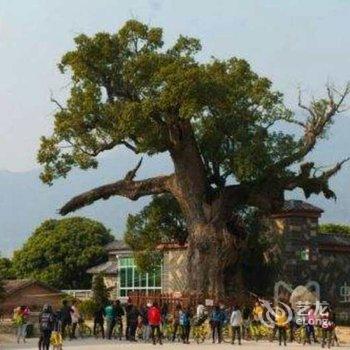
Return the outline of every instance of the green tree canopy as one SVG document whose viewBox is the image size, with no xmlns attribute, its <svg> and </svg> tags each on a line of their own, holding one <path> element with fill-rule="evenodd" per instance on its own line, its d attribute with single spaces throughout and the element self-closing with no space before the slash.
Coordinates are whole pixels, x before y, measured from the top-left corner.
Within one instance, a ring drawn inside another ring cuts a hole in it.
<svg viewBox="0 0 350 350">
<path fill-rule="evenodd" d="M 188 233 L 185 221 L 180 208 L 176 200 L 169 194 L 154 196 L 151 202 L 146 206 L 137 214 L 128 216 L 124 238 L 127 244 L 133 249 L 135 260 L 139 268 L 144 271 L 151 271 L 160 261 L 161 257 L 161 253 L 156 251 L 156 247 L 161 243 L 175 243 L 184 244 L 187 239 Z"/>
<path fill-rule="evenodd" d="M 236 57 L 225 59 L 214 58 L 205 62 L 197 61 L 196 54 L 202 49 L 199 40 L 181 35 L 173 45 L 164 46 L 162 29 L 150 27 L 137 21 L 129 21 L 116 33 L 98 33 L 94 36 L 80 35 L 75 38 L 75 48 L 64 55 L 59 65 L 61 72 L 71 77 L 71 91 L 65 104 L 56 101 L 57 111 L 54 116 L 54 131 L 49 137 L 42 137 L 37 161 L 44 166 L 40 179 L 50 184 L 59 177 L 65 177 L 75 166 L 82 169 L 97 168 L 100 153 L 125 146 L 134 153 L 149 155 L 167 153 L 173 162 L 175 172 L 135 181 L 136 173 L 141 164 L 129 171 L 123 179 L 98 187 L 74 197 L 59 210 L 64 215 L 102 199 L 107 199 L 113 196 L 122 196 L 135 200 L 144 196 L 169 193 L 177 200 L 186 221 L 189 247 L 188 262 L 191 289 L 200 292 L 223 293 L 223 273 L 238 257 L 243 241 L 236 233 L 235 222 L 241 208 L 255 207 L 268 213 L 281 209 L 285 192 L 299 188 L 308 196 L 321 193 L 327 198 L 335 197 L 328 180 L 340 170 L 347 158 L 326 169 L 315 164 L 309 156 L 320 139 L 324 138 L 329 127 L 344 109 L 344 102 L 350 91 L 350 83 L 342 91 L 329 85 L 324 96 L 305 104 L 299 97 L 299 106 L 305 115 L 296 114 L 284 105 L 282 94 L 274 89 L 270 80 L 255 73 L 247 61 Z M 296 125 L 301 131 L 292 134 L 283 126 L 289 123 Z"/>
<path fill-rule="evenodd" d="M 15 273 L 14 273 L 12 261 L 9 259 L 4 257 L 0 257 L 0 275 L 5 279 L 11 279 L 15 277 Z"/>
<path fill-rule="evenodd" d="M 89 267 L 105 261 L 107 257 L 103 247 L 109 242 L 113 240 L 113 237 L 107 229 L 100 223 L 90 219 L 78 217 L 58 220 L 47 220 L 38 227 L 20 250 L 14 252 L 13 266 L 17 276 L 23 278 L 31 277 L 45 282 L 54 287 L 62 289 L 69 289 L 86 288 L 90 287 L 91 277 L 85 272 Z"/>
<path fill-rule="evenodd" d="M 339 224 L 331 223 L 327 223 L 319 225 L 319 232 L 327 234 L 328 233 L 335 233 L 350 234 L 350 225 Z"/>
<path fill-rule="evenodd" d="M 0 274 L 0 301 L 4 298 L 5 294 L 4 284 L 4 280 L 2 276 Z M 1 306 L 0 308 L 0 314 L 1 312 Z"/>
</svg>

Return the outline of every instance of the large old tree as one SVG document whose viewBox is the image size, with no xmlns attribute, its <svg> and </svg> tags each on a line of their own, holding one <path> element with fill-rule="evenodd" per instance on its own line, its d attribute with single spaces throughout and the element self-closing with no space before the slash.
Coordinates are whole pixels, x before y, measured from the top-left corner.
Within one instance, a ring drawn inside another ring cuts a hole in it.
<svg viewBox="0 0 350 350">
<path fill-rule="evenodd" d="M 149 27 L 136 21 L 129 21 L 115 34 L 99 33 L 92 37 L 81 35 L 75 38 L 76 48 L 64 55 L 59 66 L 62 72 L 70 74 L 72 82 L 71 93 L 66 103 L 62 104 L 55 100 L 58 110 L 54 117 L 55 123 L 53 135 L 42 138 L 38 159 L 44 166 L 42 180 L 48 184 L 58 177 L 65 177 L 74 166 L 83 169 L 98 167 L 97 157 L 103 152 L 123 146 L 137 154 L 153 155 L 168 152 L 174 166 L 174 173 L 140 180 L 134 178 L 141 162 L 123 178 L 74 197 L 59 210 L 64 215 L 102 199 L 107 199 L 112 196 L 121 196 L 136 200 L 143 196 L 168 193 L 176 199 L 186 220 L 189 248 L 188 253 L 189 288 L 195 291 L 221 294 L 224 290 L 224 271 L 237 259 L 242 241 L 240 230 L 236 228 L 240 210 L 246 207 L 257 207 L 268 213 L 282 206 L 285 191 L 301 188 L 306 196 L 323 193 L 328 199 L 335 194 L 329 189 L 328 181 L 342 166 L 344 159 L 331 168 L 321 170 L 306 158 L 344 107 L 344 100 L 350 90 L 350 85 L 341 92 L 328 85 L 324 99 L 313 100 L 308 104 L 299 103 L 305 117 L 302 121 L 284 106 L 281 93 L 274 91 L 269 80 L 256 74 L 245 60 L 234 58 L 226 60 L 213 59 L 207 62 L 199 62 L 195 57 L 202 47 L 197 39 L 181 36 L 172 47 L 164 48 L 161 29 Z M 281 123 L 294 123 L 302 132 L 297 136 L 282 132 Z"/>
</svg>

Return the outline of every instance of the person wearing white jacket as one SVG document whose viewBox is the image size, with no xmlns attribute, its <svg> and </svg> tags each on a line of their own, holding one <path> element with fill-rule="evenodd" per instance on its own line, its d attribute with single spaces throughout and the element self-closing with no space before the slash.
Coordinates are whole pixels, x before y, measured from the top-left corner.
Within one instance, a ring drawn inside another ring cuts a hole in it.
<svg viewBox="0 0 350 350">
<path fill-rule="evenodd" d="M 243 321 L 242 314 L 237 305 L 233 307 L 233 310 L 230 319 L 230 324 L 232 328 L 232 344 L 234 344 L 236 338 L 236 334 L 237 334 L 238 342 L 239 345 L 241 345 L 241 328 Z"/>
</svg>

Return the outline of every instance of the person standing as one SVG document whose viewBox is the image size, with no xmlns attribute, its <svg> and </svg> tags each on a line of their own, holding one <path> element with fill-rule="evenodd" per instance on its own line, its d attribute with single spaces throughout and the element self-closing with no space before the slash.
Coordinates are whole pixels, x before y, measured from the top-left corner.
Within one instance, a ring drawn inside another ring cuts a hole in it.
<svg viewBox="0 0 350 350">
<path fill-rule="evenodd" d="M 72 319 L 71 314 L 72 310 L 70 306 L 69 305 L 67 300 L 63 300 L 62 305 L 62 307 L 59 313 L 59 317 L 61 318 L 62 331 L 62 335 L 63 339 L 65 339 L 67 334 L 66 333 L 67 326 L 69 329 L 72 323 Z M 68 333 L 71 340 L 71 332 L 68 331 Z"/>
<path fill-rule="evenodd" d="M 316 318 L 316 309 L 315 305 L 311 305 L 310 309 L 308 310 L 307 319 L 306 329 L 307 339 L 308 343 L 311 344 L 311 338 L 313 338 L 314 343 L 318 343 L 315 332 Z"/>
<path fill-rule="evenodd" d="M 130 332 L 130 326 L 128 322 L 128 315 L 133 305 L 132 302 L 131 298 L 129 296 L 127 303 L 125 307 L 126 319 L 126 323 L 125 336 L 126 340 L 129 340 Z"/>
<path fill-rule="evenodd" d="M 219 344 L 220 343 L 222 342 L 222 327 L 224 323 L 226 317 L 224 311 L 217 305 L 215 305 L 213 310 L 211 314 L 210 321 L 212 329 L 212 342 L 215 343 L 217 338 Z"/>
<path fill-rule="evenodd" d="M 105 308 L 104 311 L 104 313 L 106 321 L 107 338 L 110 340 L 112 336 L 113 330 L 116 324 L 116 313 L 114 305 L 111 304 L 113 303 L 109 303 Z"/>
<path fill-rule="evenodd" d="M 148 321 L 151 327 L 151 337 L 154 345 L 156 345 L 157 341 L 161 344 L 162 344 L 161 333 L 160 329 L 161 319 L 161 313 L 158 306 L 157 302 L 154 302 L 152 307 L 149 309 L 148 314 Z M 157 339 L 155 334 L 157 331 Z"/>
<path fill-rule="evenodd" d="M 74 300 L 72 303 L 71 310 L 72 329 L 71 335 L 71 339 L 76 339 L 76 329 L 78 324 L 80 320 L 80 315 L 79 310 L 77 304 L 78 303 Z"/>
<path fill-rule="evenodd" d="M 180 317 L 182 310 L 183 312 L 182 307 L 180 303 L 178 303 L 175 308 L 174 314 L 173 317 L 173 330 L 172 341 L 174 342 L 176 338 L 177 333 L 180 325 Z"/>
<path fill-rule="evenodd" d="M 241 345 L 241 328 L 243 323 L 243 319 L 242 314 L 238 306 L 236 304 L 233 308 L 233 310 L 230 319 L 230 323 L 232 331 L 232 344 L 234 344 L 236 336 L 237 334 L 238 344 Z"/>
<path fill-rule="evenodd" d="M 189 344 L 189 338 L 191 325 L 190 320 L 191 322 L 191 313 L 189 308 L 184 309 L 186 310 L 181 310 L 179 313 L 179 324 L 181 328 L 182 340 L 184 344 Z"/>
<path fill-rule="evenodd" d="M 132 342 L 135 342 L 136 340 L 136 331 L 138 322 L 138 318 L 140 314 L 136 306 L 132 304 L 131 305 L 129 308 L 126 317 L 127 317 L 128 331 L 128 340 Z"/>
<path fill-rule="evenodd" d="M 93 333 L 96 338 L 98 337 L 97 328 L 99 327 L 103 339 L 105 339 L 104 324 L 104 309 L 103 305 L 98 305 L 94 313 L 94 320 Z"/>
<path fill-rule="evenodd" d="M 326 344 L 326 342 L 329 349 L 331 347 L 333 330 L 334 326 L 332 319 L 330 308 L 327 306 L 320 316 L 321 316 L 322 336 L 322 348 L 324 348 Z"/>
<path fill-rule="evenodd" d="M 40 333 L 39 342 L 38 344 L 39 350 L 49 350 L 51 336 L 54 324 L 54 315 L 52 311 L 52 309 L 50 305 L 44 305 L 43 309 L 39 316 L 39 327 Z"/>
<path fill-rule="evenodd" d="M 30 311 L 28 307 L 24 305 L 21 306 L 15 309 L 14 314 L 14 323 L 16 324 L 17 328 L 17 343 L 19 344 L 22 338 L 23 343 L 26 343 L 28 319 L 30 315 Z"/>
<path fill-rule="evenodd" d="M 275 324 L 277 328 L 278 334 L 279 344 L 281 347 L 283 341 L 285 347 L 287 345 L 286 340 L 287 342 L 286 328 L 288 324 L 287 312 L 280 307 L 276 307 L 275 316 Z"/>
<path fill-rule="evenodd" d="M 253 309 L 252 314 L 253 317 L 252 324 L 253 337 L 254 337 L 256 341 L 258 341 L 260 333 L 261 323 L 262 318 L 263 320 L 263 316 L 264 310 L 259 301 L 260 300 L 257 300 Z"/>
<path fill-rule="evenodd" d="M 141 308 L 140 312 L 141 314 L 143 326 L 143 341 L 148 342 L 149 340 L 151 331 L 150 330 L 150 326 L 148 322 L 148 311 L 151 307 L 152 305 L 149 303 L 148 302 L 146 306 Z"/>
<path fill-rule="evenodd" d="M 117 335 L 119 338 L 119 340 L 122 340 L 123 330 L 123 317 L 125 314 L 124 310 L 119 300 L 116 300 L 113 304 L 114 311 L 115 315 L 116 326 L 117 326 L 119 331 Z"/>
</svg>

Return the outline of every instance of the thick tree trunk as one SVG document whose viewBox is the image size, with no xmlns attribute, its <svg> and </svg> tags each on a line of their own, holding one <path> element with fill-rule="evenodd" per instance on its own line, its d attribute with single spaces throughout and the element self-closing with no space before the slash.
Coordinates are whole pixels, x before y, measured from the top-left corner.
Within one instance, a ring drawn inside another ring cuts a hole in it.
<svg viewBox="0 0 350 350">
<path fill-rule="evenodd" d="M 194 229 L 190 234 L 188 244 L 188 291 L 213 296 L 219 298 L 225 295 L 225 287 L 224 283 L 225 279 L 225 271 L 228 266 L 232 266 L 233 262 L 237 259 L 238 255 L 237 237 L 227 231 L 224 222 L 214 225 L 210 224 L 206 225 L 195 225 Z"/>
<path fill-rule="evenodd" d="M 188 241 L 188 290 L 192 292 L 220 297 L 225 294 L 224 275 L 226 267 L 231 265 L 237 257 L 236 240 L 234 233 L 228 231 L 227 224 L 231 217 L 231 212 L 225 207 L 223 198 L 209 198 L 210 188 L 203 163 L 189 122 L 185 122 L 176 128 L 176 134 L 177 140 L 181 140 L 170 153 L 175 167 L 175 176 L 171 191 L 178 202 L 186 219 L 189 234 Z"/>
</svg>

